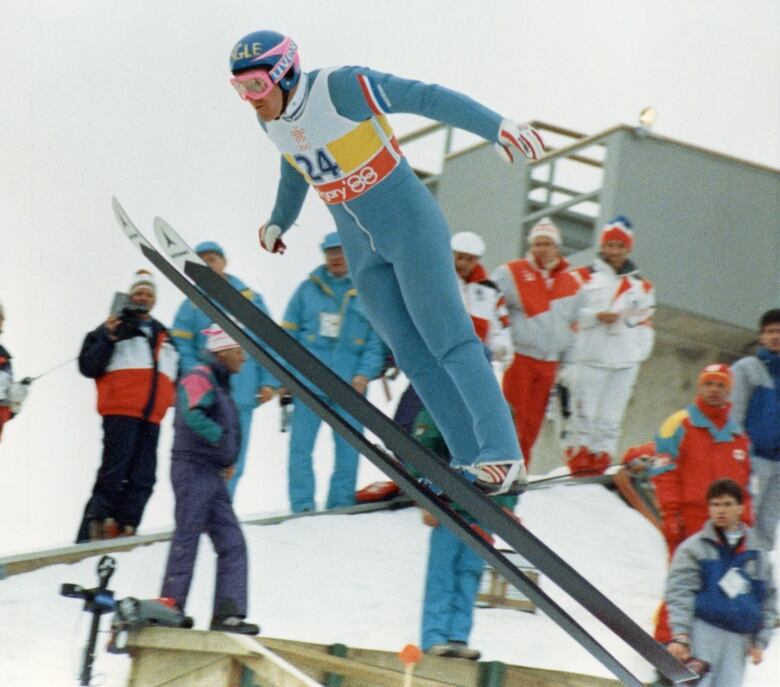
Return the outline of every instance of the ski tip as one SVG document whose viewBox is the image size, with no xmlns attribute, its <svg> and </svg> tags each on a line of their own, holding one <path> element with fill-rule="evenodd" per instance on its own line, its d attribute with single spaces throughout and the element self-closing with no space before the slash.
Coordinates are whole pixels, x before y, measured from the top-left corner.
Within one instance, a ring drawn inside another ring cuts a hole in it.
<svg viewBox="0 0 780 687">
<path fill-rule="evenodd" d="M 169 257 L 181 268 L 188 262 L 204 265 L 206 264 L 182 238 L 178 233 L 164 218 L 158 216 L 153 219 L 153 227 L 159 243 Z"/>
</svg>

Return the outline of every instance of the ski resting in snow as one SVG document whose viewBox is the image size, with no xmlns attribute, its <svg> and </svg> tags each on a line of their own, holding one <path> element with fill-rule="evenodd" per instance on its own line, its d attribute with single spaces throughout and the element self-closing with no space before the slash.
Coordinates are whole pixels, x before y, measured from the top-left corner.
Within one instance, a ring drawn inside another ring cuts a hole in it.
<svg viewBox="0 0 780 687">
<path fill-rule="evenodd" d="M 420 444 L 311 354 L 274 322 L 205 265 L 172 228 L 161 218 L 155 218 L 155 230 L 165 253 L 176 263 L 176 268 L 144 238 L 117 201 L 113 199 L 114 214 L 126 235 L 161 272 L 285 385 L 295 395 L 394 481 L 421 506 L 429 510 L 506 579 L 522 592 L 565 631 L 626 685 L 639 687 L 643 684 L 586 630 L 537 585 L 478 533 L 452 508 L 450 500 L 459 504 L 475 517 L 482 527 L 495 533 L 622 639 L 662 674 L 677 684 L 696 679 L 695 675 L 673 657 L 634 621 L 526 528 Z M 386 448 L 373 444 L 322 401 L 314 389 L 318 389 L 382 440 Z M 411 465 L 444 492 L 442 497 L 412 476 L 403 463 Z"/>
</svg>

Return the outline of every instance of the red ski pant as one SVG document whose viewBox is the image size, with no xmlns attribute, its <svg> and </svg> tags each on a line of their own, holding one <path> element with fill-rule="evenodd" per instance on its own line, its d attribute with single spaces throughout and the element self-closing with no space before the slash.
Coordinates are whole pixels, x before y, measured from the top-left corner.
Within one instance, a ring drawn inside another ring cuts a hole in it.
<svg viewBox="0 0 780 687">
<path fill-rule="evenodd" d="M 679 543 L 702 529 L 708 518 L 708 512 L 706 506 L 679 506 L 679 513 L 682 524 L 682 531 L 672 533 L 669 528 L 665 528 L 663 533 L 668 547 L 670 561 Z M 661 643 L 665 644 L 669 642 L 672 636 L 666 603 L 662 602 L 659 607 L 656 616 L 656 624 L 654 634 L 654 638 Z"/>
<path fill-rule="evenodd" d="M 539 434 L 546 410 L 551 389 L 554 383 L 558 364 L 557 361 L 544 361 L 520 354 L 516 354 L 512 363 L 504 373 L 502 386 L 504 395 L 513 411 L 514 421 L 526 467 L 530 465 L 532 448 Z"/>
</svg>

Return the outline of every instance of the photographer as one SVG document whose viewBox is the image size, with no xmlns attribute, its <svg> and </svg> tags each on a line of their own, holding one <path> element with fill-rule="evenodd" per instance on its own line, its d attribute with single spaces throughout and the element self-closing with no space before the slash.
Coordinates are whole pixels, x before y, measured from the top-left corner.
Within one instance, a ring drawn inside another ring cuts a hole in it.
<svg viewBox="0 0 780 687">
<path fill-rule="evenodd" d="M 97 410 L 103 418 L 104 445 L 101 463 L 76 541 L 80 542 L 134 534 L 156 481 L 157 446 L 161 421 L 166 411 L 174 403 L 178 355 L 166 327 L 149 315 L 155 303 L 156 293 L 153 275 L 140 269 L 133 277 L 127 302 L 119 311 L 111 314 L 106 321 L 86 336 L 79 357 L 79 369 L 84 376 L 95 379 L 97 388 Z"/>
</svg>

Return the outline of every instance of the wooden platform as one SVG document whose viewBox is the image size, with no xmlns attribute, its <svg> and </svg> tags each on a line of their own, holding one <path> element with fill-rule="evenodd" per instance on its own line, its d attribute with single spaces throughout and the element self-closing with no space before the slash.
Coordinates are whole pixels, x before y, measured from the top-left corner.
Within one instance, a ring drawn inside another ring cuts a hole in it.
<svg viewBox="0 0 780 687">
<path fill-rule="evenodd" d="M 129 647 L 133 662 L 128 687 L 276 687 L 311 687 L 318 684 L 333 687 L 401 687 L 404 683 L 404 668 L 395 652 L 348 648 L 342 645 L 322 645 L 263 637 L 251 638 L 221 633 L 163 628 L 146 628 L 130 634 Z M 415 669 L 410 687 L 611 687 L 620 685 L 616 680 L 508 665 L 496 662 L 480 662 L 425 656 Z"/>
</svg>

